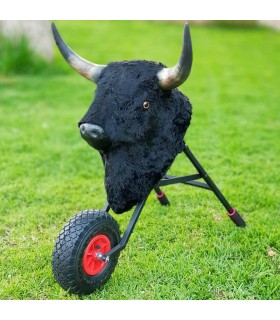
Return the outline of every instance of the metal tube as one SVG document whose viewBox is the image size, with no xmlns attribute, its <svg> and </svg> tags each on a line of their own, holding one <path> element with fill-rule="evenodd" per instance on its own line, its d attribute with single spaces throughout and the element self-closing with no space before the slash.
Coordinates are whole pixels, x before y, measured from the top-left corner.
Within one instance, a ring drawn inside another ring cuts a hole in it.
<svg viewBox="0 0 280 320">
<path fill-rule="evenodd" d="M 225 198 L 212 180 L 203 168 L 190 150 L 188 146 L 186 144 L 183 150 L 183 151 L 197 170 L 201 175 L 201 176 L 205 181 L 213 192 L 223 205 L 226 208 L 227 212 L 231 212 L 234 210 L 233 209 Z"/>
<path fill-rule="evenodd" d="M 103 254 L 103 259 L 105 259 L 118 252 L 124 249 L 125 248 L 130 237 L 137 222 L 141 212 L 145 204 L 147 198 L 145 198 L 142 202 L 138 204 L 134 211 L 130 221 L 119 244 L 113 248 L 107 253 L 104 256 Z"/>
<path fill-rule="evenodd" d="M 241 227 L 245 227 L 246 223 L 245 222 L 239 214 L 236 209 L 231 206 L 226 199 L 206 172 L 192 153 L 187 145 L 186 144 L 183 150 L 183 151 L 194 166 L 201 175 L 202 177 L 216 196 L 224 207 L 226 208 L 228 215 L 233 222 L 238 226 Z"/>
</svg>

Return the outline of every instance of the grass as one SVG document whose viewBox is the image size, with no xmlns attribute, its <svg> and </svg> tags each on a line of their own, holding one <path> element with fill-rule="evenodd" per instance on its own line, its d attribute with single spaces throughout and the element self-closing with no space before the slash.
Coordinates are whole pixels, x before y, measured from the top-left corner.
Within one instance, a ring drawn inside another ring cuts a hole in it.
<svg viewBox="0 0 280 320">
<path fill-rule="evenodd" d="M 28 39 L 24 37 L 17 39 L 12 40 L 4 37 L 0 35 L 0 74 L 4 75 L 29 74 L 40 74 L 44 73 L 47 74 L 54 73 L 58 73 L 59 70 L 54 68 L 55 65 L 51 65 L 43 58 L 34 52 L 29 46 Z"/>
<path fill-rule="evenodd" d="M 193 119 L 186 136 L 188 145 L 233 206 L 237 208 L 247 222 L 246 229 L 236 228 L 226 215 L 224 209 L 211 192 L 182 185 L 169 186 L 164 189 L 171 203 L 171 207 L 161 207 L 153 195 L 150 196 L 127 246 L 121 254 L 116 270 L 103 288 L 82 299 L 259 299 L 280 299 L 280 236 L 279 196 L 280 116 L 279 106 L 280 94 L 279 33 L 263 28 L 193 27 L 191 29 L 194 52 L 194 63 L 190 78 L 180 88 L 193 102 Z M 83 209 L 102 207 L 106 197 L 103 185 L 104 171 L 99 155 L 80 138 L 77 123 L 85 113 L 92 99 L 95 86 L 70 70 L 56 50 L 54 66 L 64 72 L 24 75 L 0 76 L 0 299 L 80 299 L 63 291 L 54 280 L 51 268 L 51 258 L 54 242 L 62 227 L 74 214 Z M 144 59 L 160 61 L 171 67 L 176 62 L 181 49 L 182 25 L 173 23 L 133 21 L 58 21 L 57 26 L 68 43 L 85 58 L 101 64 L 124 59 Z M 169 173 L 182 175 L 194 172 L 183 155 L 179 155 Z M 132 212 L 117 216 L 113 214 L 124 232 Z"/>
</svg>

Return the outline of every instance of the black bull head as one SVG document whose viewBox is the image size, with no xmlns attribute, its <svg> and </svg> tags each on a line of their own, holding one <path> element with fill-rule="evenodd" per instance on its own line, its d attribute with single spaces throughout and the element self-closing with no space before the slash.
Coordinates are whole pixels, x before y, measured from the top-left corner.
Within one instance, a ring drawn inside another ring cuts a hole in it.
<svg viewBox="0 0 280 320">
<path fill-rule="evenodd" d="M 186 80 L 190 72 L 192 63 L 192 50 L 189 27 L 185 24 L 182 53 L 178 62 L 173 68 L 167 68 L 163 64 L 149 61 L 128 61 L 114 62 L 107 65 L 98 65 L 83 59 L 65 44 L 53 23 L 52 25 L 55 41 L 61 53 L 66 60 L 77 72 L 97 85 L 94 99 L 87 112 L 78 124 L 82 136 L 89 144 L 100 152 L 105 168 L 105 185 L 109 206 L 117 213 L 122 213 L 130 209 L 145 198 L 168 170 L 177 154 L 181 152 L 184 146 L 184 136 L 190 123 L 192 108 L 188 98 L 176 88 Z"/>
</svg>

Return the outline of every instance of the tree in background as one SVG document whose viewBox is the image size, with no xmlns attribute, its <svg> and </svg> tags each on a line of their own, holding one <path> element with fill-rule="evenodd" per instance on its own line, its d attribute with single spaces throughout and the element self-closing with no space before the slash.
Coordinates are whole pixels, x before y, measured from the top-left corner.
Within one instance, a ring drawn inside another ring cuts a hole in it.
<svg viewBox="0 0 280 320">
<path fill-rule="evenodd" d="M 16 40 L 23 37 L 27 38 L 30 46 L 34 51 L 49 61 L 53 59 L 53 40 L 51 32 L 50 24 L 48 21 L 30 20 L 6 20 L 4 21 L 0 21 L 0 32 L 3 36 L 11 39 Z"/>
<path fill-rule="evenodd" d="M 9 74 L 28 73 L 37 72 L 43 64 L 44 66 L 53 60 L 53 39 L 51 31 L 50 23 L 47 21 L 14 20 L 0 21 L 0 73 Z"/>
</svg>

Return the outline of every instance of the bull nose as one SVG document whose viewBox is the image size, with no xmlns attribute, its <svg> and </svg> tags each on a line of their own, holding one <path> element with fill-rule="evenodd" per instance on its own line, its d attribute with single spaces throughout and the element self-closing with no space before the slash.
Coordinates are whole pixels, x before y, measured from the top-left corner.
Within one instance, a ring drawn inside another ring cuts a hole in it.
<svg viewBox="0 0 280 320">
<path fill-rule="evenodd" d="M 109 137 L 103 129 L 102 127 L 95 125 L 87 123 L 84 123 L 80 125 L 80 132 L 83 139 L 86 140 L 89 145 L 98 150 L 102 150 L 106 149 L 110 146 L 111 142 Z"/>
</svg>

